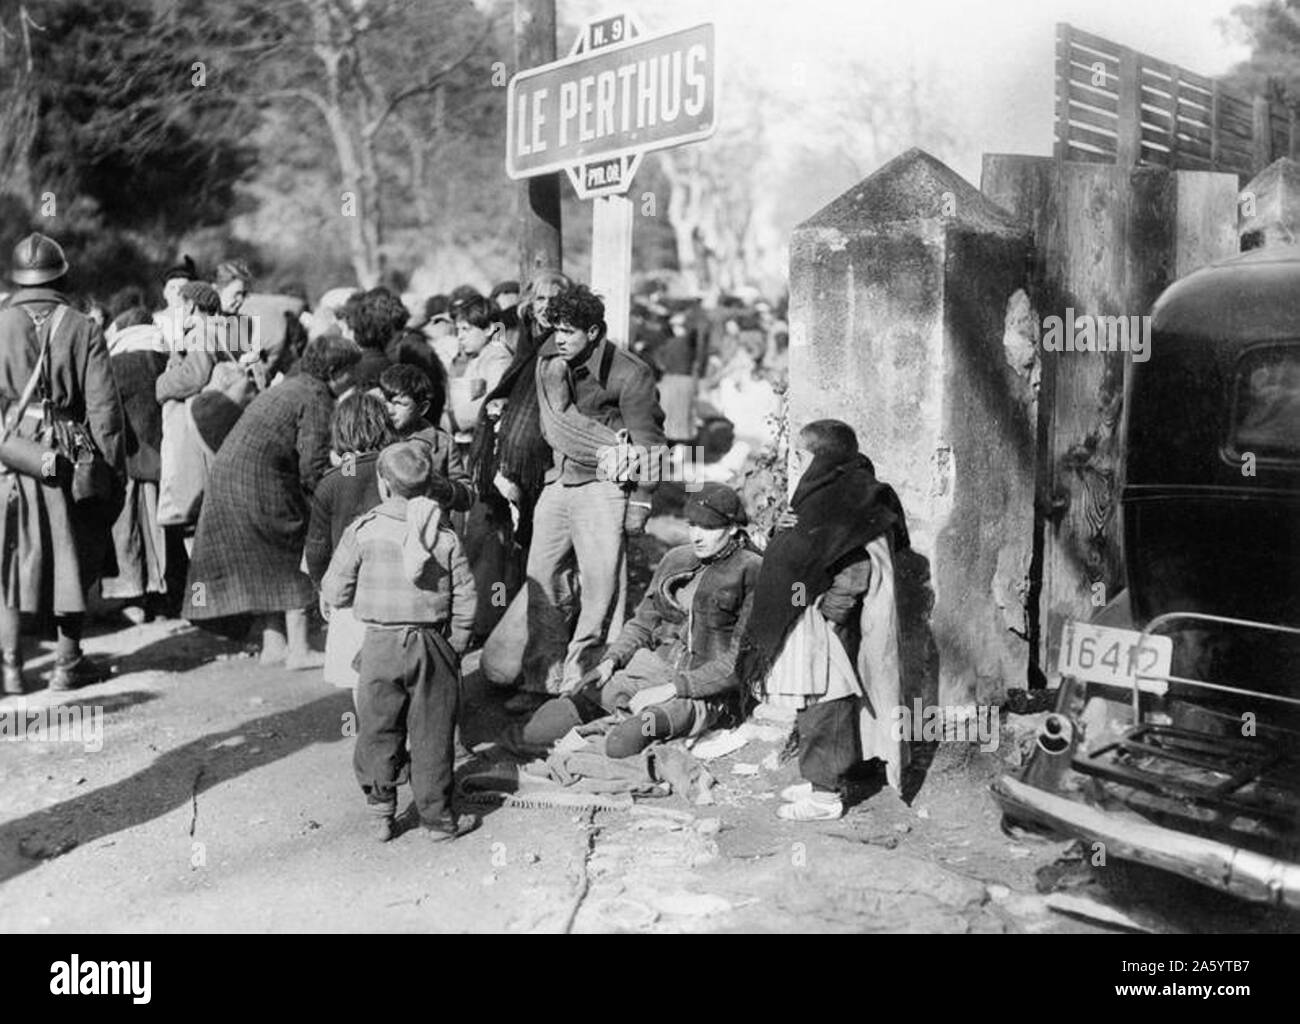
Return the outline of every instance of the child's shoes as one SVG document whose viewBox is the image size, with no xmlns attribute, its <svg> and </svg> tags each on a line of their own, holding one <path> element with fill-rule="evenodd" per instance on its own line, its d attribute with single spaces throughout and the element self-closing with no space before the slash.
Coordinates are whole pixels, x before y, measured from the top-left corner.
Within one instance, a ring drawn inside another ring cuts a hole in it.
<svg viewBox="0 0 1300 1024">
<path fill-rule="evenodd" d="M 455 816 L 448 814 L 434 824 L 425 825 L 424 828 L 430 840 L 434 842 L 443 842 L 461 837 L 477 829 L 481 823 L 481 819 L 478 815 L 466 814 Z"/>
</svg>

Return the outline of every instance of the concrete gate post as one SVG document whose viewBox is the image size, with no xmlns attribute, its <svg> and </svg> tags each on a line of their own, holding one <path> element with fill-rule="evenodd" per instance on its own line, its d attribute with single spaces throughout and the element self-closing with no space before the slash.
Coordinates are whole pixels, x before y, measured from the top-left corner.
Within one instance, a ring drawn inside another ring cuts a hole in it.
<svg viewBox="0 0 1300 1024">
<path fill-rule="evenodd" d="M 1300 245 L 1300 163 L 1288 158 L 1282 158 L 1269 165 L 1245 186 L 1240 195 L 1240 243 L 1243 250 L 1275 244 Z"/>
<path fill-rule="evenodd" d="M 915 148 L 895 159 L 795 228 L 791 251 L 790 422 L 792 436 L 810 420 L 834 416 L 853 426 L 880 479 L 895 486 L 906 511 L 915 555 L 899 561 L 899 592 L 904 635 L 905 693 L 947 705 L 999 703 L 1006 689 L 1027 684 L 1027 596 L 1033 520 L 1036 365 L 1034 319 L 1026 292 L 1031 230 L 929 154 Z"/>
</svg>

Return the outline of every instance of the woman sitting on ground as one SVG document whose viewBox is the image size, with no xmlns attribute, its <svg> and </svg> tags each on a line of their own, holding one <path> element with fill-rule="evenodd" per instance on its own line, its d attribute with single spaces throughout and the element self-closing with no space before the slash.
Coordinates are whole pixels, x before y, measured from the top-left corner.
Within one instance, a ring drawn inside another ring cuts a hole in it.
<svg viewBox="0 0 1300 1024">
<path fill-rule="evenodd" d="M 708 484 L 688 501 L 685 514 L 690 526 L 690 543 L 669 550 L 659 563 L 635 615 L 573 694 L 548 701 L 534 715 L 522 733 L 525 745 L 551 745 L 576 726 L 610 714 L 627 713 L 606 735 L 606 753 L 612 757 L 631 757 L 655 741 L 697 735 L 714 725 L 738 725 L 742 700 L 734 667 L 739 640 L 747 619 L 762 560 L 743 528 L 749 521 L 737 492 L 721 484 Z"/>
</svg>

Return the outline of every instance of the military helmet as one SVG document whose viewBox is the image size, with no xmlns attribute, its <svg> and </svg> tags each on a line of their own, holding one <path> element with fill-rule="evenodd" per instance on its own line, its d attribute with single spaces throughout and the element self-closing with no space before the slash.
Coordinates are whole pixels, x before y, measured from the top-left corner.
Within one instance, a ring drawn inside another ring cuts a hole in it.
<svg viewBox="0 0 1300 1024">
<path fill-rule="evenodd" d="M 44 284 L 57 279 L 66 274 L 69 268 L 62 248 L 56 241 L 40 233 L 32 233 L 20 241 L 14 248 L 11 273 L 11 279 L 18 285 L 28 286 Z"/>
</svg>

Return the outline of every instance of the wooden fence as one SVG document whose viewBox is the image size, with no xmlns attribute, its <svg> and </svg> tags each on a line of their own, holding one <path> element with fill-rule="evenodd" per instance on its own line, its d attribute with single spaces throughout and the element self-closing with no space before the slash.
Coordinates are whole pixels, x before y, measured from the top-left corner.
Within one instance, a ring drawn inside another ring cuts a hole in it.
<svg viewBox="0 0 1300 1024">
<path fill-rule="evenodd" d="M 1296 110 L 1228 88 L 1219 82 L 1061 23 L 1057 27 L 1056 56 L 1056 159 L 1126 164 L 1151 163 L 1176 169 L 1230 171 L 1246 181 L 1281 156 L 1297 157 Z"/>
</svg>

